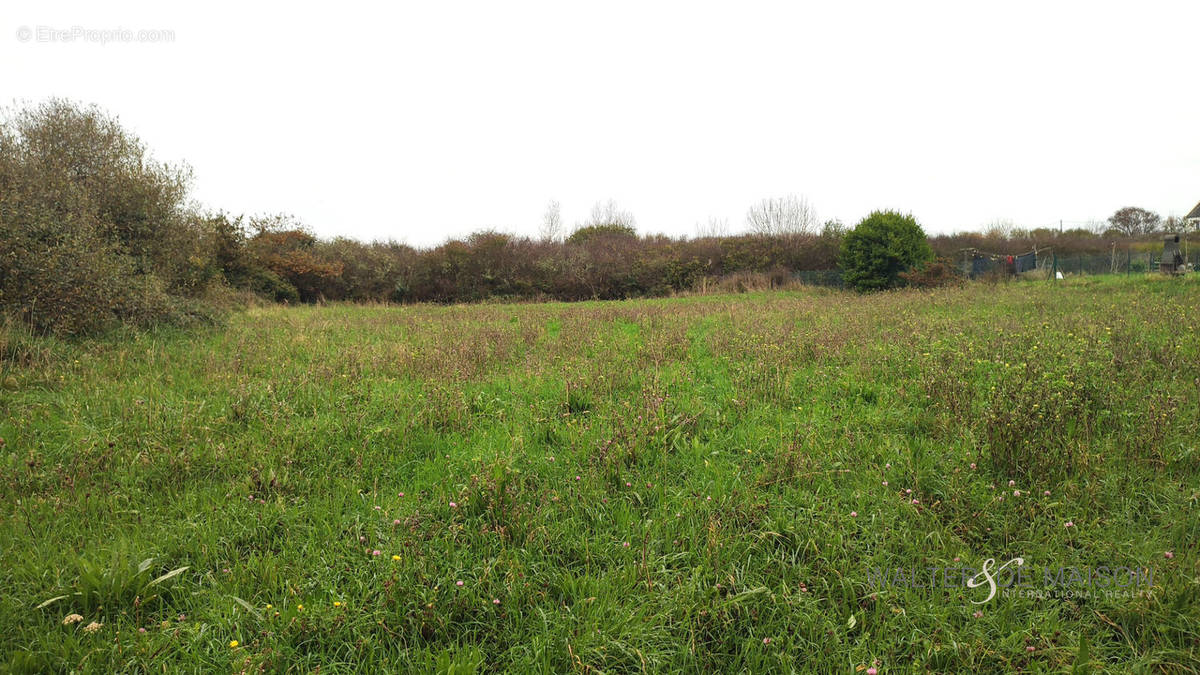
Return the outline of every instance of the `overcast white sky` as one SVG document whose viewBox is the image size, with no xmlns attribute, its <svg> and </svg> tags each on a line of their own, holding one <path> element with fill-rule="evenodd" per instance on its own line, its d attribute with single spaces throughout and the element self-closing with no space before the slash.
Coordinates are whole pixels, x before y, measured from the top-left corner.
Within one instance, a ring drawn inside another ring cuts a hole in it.
<svg viewBox="0 0 1200 675">
<path fill-rule="evenodd" d="M 319 9 L 294 2 L 114 3 L 19 1 L 0 8 L 0 99 L 7 105 L 58 96 L 104 106 L 147 142 L 159 159 L 188 162 L 196 172 L 195 197 L 205 205 L 238 213 L 292 212 L 322 236 L 343 235 L 428 245 L 484 227 L 534 234 L 549 199 L 559 199 L 568 225 L 585 218 L 596 200 L 611 198 L 635 214 L 640 231 L 692 235 L 696 222 L 718 216 L 740 229 L 748 206 L 764 197 L 793 193 L 807 197 L 822 220 L 835 217 L 851 225 L 875 207 L 909 210 L 932 232 L 975 229 L 1002 218 L 1023 226 L 1103 219 L 1125 204 L 1182 216 L 1200 196 L 1200 2 L 632 2 L 455 2 L 323 3 Z M 46 30 L 170 29 L 174 40 L 99 43 L 97 35 L 55 39 Z"/>
</svg>

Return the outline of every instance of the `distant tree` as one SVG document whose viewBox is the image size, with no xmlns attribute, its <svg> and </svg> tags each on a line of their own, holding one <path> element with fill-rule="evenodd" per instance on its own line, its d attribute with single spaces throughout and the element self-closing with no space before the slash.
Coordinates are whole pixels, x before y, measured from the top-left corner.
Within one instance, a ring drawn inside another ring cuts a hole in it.
<svg viewBox="0 0 1200 675">
<path fill-rule="evenodd" d="M 1011 220 L 1005 219 L 996 219 L 987 224 L 984 229 L 984 236 L 989 238 L 1000 239 L 1007 239 L 1014 233 L 1015 225 Z"/>
<path fill-rule="evenodd" d="M 695 226 L 695 230 L 697 238 L 715 238 L 728 236 L 730 231 L 729 221 L 725 218 L 718 218 L 711 215 L 704 223 L 697 222 Z"/>
<path fill-rule="evenodd" d="M 1137 207 L 1125 207 L 1116 211 L 1108 220 L 1112 228 L 1127 236 L 1152 233 L 1156 232 L 1162 220 L 1159 215 L 1151 211 Z"/>
<path fill-rule="evenodd" d="M 912 216 L 892 211 L 875 211 L 865 218 L 843 239 L 840 259 L 845 283 L 851 288 L 860 291 L 884 290 L 902 285 L 901 274 L 933 258 L 933 252 L 922 228 Z"/>
<path fill-rule="evenodd" d="M 823 224 L 821 232 L 822 237 L 837 239 L 844 237 L 849 230 L 839 219 L 830 219 Z"/>
<path fill-rule="evenodd" d="M 547 206 L 539 232 L 541 240 L 549 242 L 558 240 L 562 235 L 562 224 L 560 203 L 556 200 L 551 200 Z"/>
<path fill-rule="evenodd" d="M 805 198 L 792 195 L 782 197 L 765 199 L 750 208 L 746 217 L 747 225 L 751 233 L 762 236 L 782 236 L 812 233 L 818 221 L 816 212 Z"/>
<path fill-rule="evenodd" d="M 597 202 L 593 207 L 589 219 L 580 227 L 611 226 L 618 226 L 632 231 L 636 229 L 636 221 L 632 213 L 620 208 L 614 200 L 610 199 L 605 202 Z"/>
</svg>

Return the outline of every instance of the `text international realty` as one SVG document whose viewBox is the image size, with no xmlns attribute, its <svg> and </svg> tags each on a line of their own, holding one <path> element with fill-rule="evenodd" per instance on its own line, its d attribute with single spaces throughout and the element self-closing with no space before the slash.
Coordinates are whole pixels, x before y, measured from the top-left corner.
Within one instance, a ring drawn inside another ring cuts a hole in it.
<svg viewBox="0 0 1200 675">
<path fill-rule="evenodd" d="M 889 588 L 932 589 L 974 588 L 990 581 L 1001 589 L 1082 589 L 1086 588 L 1143 589 L 1153 587 L 1154 568 L 1103 565 L 1087 567 L 1059 566 L 1008 565 L 992 571 L 987 565 L 981 568 L 965 566 L 954 566 L 873 568 L 868 571 L 868 583 L 875 591 Z"/>
</svg>

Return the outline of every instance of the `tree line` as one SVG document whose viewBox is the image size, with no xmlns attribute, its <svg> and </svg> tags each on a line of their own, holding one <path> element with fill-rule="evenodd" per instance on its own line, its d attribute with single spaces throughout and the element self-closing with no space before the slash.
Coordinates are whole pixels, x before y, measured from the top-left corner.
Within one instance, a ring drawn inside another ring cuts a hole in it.
<svg viewBox="0 0 1200 675">
<path fill-rule="evenodd" d="M 215 321 L 221 311 L 250 295 L 276 302 L 471 302 L 492 299 L 617 299 L 691 291 L 704 282 L 754 274 L 761 285 L 783 285 L 800 271 L 837 269 L 856 261 L 868 271 L 847 269 L 846 279 L 863 290 L 906 284 L 904 274 L 963 244 L 962 235 L 926 238 L 913 218 L 888 212 L 873 214 L 852 230 L 835 221 L 819 223 L 811 206 L 798 196 L 764 200 L 749 209 L 746 233 L 732 235 L 726 222 L 709 221 L 691 238 L 637 234 L 634 216 L 611 201 L 597 203 L 588 220 L 566 233 L 557 203 L 549 205 L 537 238 L 486 230 L 424 250 L 394 242 L 360 242 L 349 238 L 321 239 L 288 215 L 247 217 L 203 210 L 189 201 L 191 174 L 187 167 L 154 160 L 142 142 L 102 110 L 56 99 L 7 113 L 0 128 L 0 307 L 5 318 L 44 332 L 68 335 L 96 332 L 117 324 L 143 325 Z M 903 241 L 903 251 L 872 252 L 870 241 Z M 1019 236 L 987 242 L 995 249 L 1024 247 Z"/>
</svg>

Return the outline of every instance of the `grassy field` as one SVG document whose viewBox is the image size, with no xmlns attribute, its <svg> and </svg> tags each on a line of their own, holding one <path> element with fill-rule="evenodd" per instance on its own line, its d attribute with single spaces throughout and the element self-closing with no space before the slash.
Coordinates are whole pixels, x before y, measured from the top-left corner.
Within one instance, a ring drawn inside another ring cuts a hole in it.
<svg viewBox="0 0 1200 675">
<path fill-rule="evenodd" d="M 207 332 L 128 333 L 78 344 L 5 335 L 0 416 L 0 663 L 15 671 L 177 671 L 850 672 L 1195 672 L 1200 662 L 1200 282 L 1137 277 L 857 296 L 825 291 L 576 304 L 254 308 Z M 1023 580 L 1008 567 L 992 600 L 980 566 L 1016 557 L 1035 572 Z"/>
</svg>

